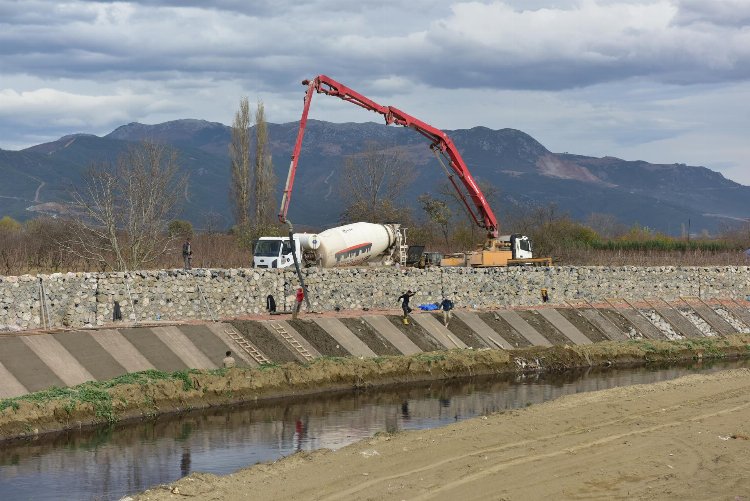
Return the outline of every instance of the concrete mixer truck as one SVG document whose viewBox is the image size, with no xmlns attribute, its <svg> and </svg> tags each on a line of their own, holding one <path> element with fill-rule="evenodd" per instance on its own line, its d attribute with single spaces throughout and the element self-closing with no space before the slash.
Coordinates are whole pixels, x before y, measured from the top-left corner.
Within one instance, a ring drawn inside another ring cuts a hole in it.
<svg viewBox="0 0 750 501">
<path fill-rule="evenodd" d="M 261 237 L 256 243 L 253 255 L 253 267 L 262 268 L 282 268 L 293 266 L 295 252 L 298 261 L 306 266 L 332 267 L 370 263 L 379 263 L 385 265 L 405 262 L 407 246 L 399 224 L 374 224 L 363 221 L 329 229 L 317 234 L 303 233 L 293 234 L 293 244 L 288 237 Z"/>
</svg>

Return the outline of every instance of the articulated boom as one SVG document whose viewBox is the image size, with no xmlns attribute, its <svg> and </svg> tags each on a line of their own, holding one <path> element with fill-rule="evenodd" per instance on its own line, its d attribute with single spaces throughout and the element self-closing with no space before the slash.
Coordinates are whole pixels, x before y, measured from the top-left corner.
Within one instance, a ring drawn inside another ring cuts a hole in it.
<svg viewBox="0 0 750 501">
<path fill-rule="evenodd" d="M 497 237 L 499 232 L 497 220 L 487 201 L 469 171 L 451 139 L 442 131 L 392 106 L 382 106 L 338 82 L 324 75 L 320 75 L 311 81 L 306 80 L 302 82 L 307 88 L 299 130 L 291 160 L 290 167 L 282 199 L 279 216 L 281 222 L 285 224 L 299 155 L 306 126 L 309 109 L 314 91 L 340 98 L 363 108 L 383 115 L 386 123 L 412 128 L 431 141 L 430 147 L 433 151 L 448 175 L 450 181 L 456 190 L 476 224 L 486 230 L 491 238 Z M 445 166 L 438 154 L 447 160 L 452 171 L 456 174 L 466 190 L 474 205 L 474 210 L 470 205 L 454 176 Z"/>
</svg>

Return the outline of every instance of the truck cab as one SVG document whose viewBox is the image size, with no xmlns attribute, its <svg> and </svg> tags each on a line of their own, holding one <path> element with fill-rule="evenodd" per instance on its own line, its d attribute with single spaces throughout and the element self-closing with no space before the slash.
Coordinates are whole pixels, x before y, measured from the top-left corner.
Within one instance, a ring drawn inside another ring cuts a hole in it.
<svg viewBox="0 0 750 501">
<path fill-rule="evenodd" d="M 290 243 L 289 237 L 260 237 L 255 244 L 253 254 L 253 267 L 258 268 L 285 268 L 294 265 L 293 247 Z M 299 239 L 295 235 L 294 242 L 294 249 L 297 253 L 297 257 L 300 263 L 303 255 Z"/>
<path fill-rule="evenodd" d="M 501 237 L 502 239 L 506 239 L 510 242 L 510 246 L 512 254 L 512 259 L 529 259 L 533 258 L 531 241 L 528 236 L 517 234 L 510 235 Z"/>
</svg>

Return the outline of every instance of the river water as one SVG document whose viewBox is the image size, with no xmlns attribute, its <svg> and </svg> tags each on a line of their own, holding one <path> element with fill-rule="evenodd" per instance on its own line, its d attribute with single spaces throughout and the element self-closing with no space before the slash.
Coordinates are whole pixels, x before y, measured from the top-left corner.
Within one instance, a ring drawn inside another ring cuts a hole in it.
<svg viewBox="0 0 750 501">
<path fill-rule="evenodd" d="M 692 373 L 709 372 L 737 367 L 750 367 L 749 360 L 663 367 L 613 368 L 527 375 L 469 379 L 274 401 L 165 417 L 154 421 L 60 434 L 54 437 L 0 444 L 0 500 L 37 500 L 78 499 L 116 500 L 159 484 L 171 482 L 194 471 L 226 474 L 246 466 L 279 458 L 301 450 L 309 451 L 321 448 L 336 449 L 379 432 L 433 428 L 480 415 L 517 408 L 557 398 L 563 395 L 666 380 Z"/>
</svg>

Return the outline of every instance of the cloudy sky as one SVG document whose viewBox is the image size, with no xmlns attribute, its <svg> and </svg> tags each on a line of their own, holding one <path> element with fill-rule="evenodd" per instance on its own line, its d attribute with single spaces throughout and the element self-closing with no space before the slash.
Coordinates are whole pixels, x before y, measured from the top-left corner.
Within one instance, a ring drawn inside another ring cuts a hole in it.
<svg viewBox="0 0 750 501">
<path fill-rule="evenodd" d="M 197 118 L 229 124 L 241 96 L 264 100 L 269 122 L 299 121 L 304 90 L 299 81 L 323 73 L 385 105 L 395 106 L 441 129 L 477 127 L 521 129 L 553 151 L 709 167 L 742 184 L 750 185 L 750 0 L 514 0 L 492 1 L 426 0 L 213 0 L 68 1 L 0 0 L 0 149 L 19 149 L 75 132 L 103 134 L 132 121 L 151 124 L 181 118 Z M 310 117 L 335 122 L 380 121 L 379 117 L 337 99 L 317 95 Z"/>
</svg>

